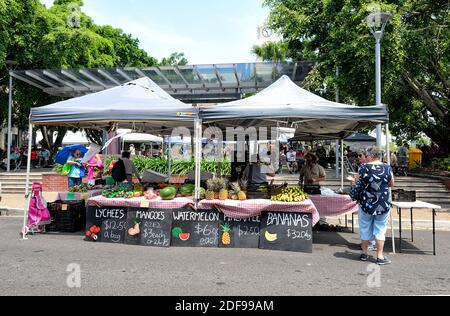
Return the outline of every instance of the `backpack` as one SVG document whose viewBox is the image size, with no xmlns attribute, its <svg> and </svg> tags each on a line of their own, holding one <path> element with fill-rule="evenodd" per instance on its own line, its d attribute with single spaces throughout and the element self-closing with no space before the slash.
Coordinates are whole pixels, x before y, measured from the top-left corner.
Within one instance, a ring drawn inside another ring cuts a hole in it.
<svg viewBox="0 0 450 316">
<path fill-rule="evenodd" d="M 122 159 L 119 159 L 114 165 L 111 174 L 115 182 L 123 182 L 127 179 L 125 167 L 124 163 Z"/>
</svg>

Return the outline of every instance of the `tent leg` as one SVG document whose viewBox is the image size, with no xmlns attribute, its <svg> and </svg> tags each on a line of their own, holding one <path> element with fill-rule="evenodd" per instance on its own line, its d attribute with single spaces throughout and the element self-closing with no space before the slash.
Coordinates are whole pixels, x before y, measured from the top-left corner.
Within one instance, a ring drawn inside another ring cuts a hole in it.
<svg viewBox="0 0 450 316">
<path fill-rule="evenodd" d="M 168 140 L 167 156 L 168 162 L 168 181 L 170 184 L 170 181 L 172 177 L 172 150 L 171 141 L 171 137 L 169 137 Z"/>
<path fill-rule="evenodd" d="M 339 179 L 340 174 L 339 171 L 339 156 L 338 154 L 340 150 L 339 149 L 339 141 L 336 141 L 335 150 L 335 163 L 336 175 L 336 179 Z"/>
<path fill-rule="evenodd" d="M 200 119 L 196 119 L 195 122 L 195 130 L 194 134 L 195 142 L 195 199 L 196 207 L 200 199 L 201 176 L 201 171 L 202 149 L 202 142 L 201 144 L 202 136 L 202 120 Z"/>
<path fill-rule="evenodd" d="M 22 240 L 27 240 L 28 238 L 26 237 L 27 233 L 27 224 L 28 216 L 29 198 L 30 194 L 29 189 L 30 183 L 31 161 L 31 156 L 32 138 L 33 126 L 31 122 L 30 122 L 29 126 L 28 137 L 28 146 L 27 167 L 26 183 L 25 198 L 25 203 L 23 219 L 22 238 Z"/>
<path fill-rule="evenodd" d="M 344 177 L 345 171 L 344 154 L 344 139 L 341 139 L 341 189 L 343 192 L 344 188 Z"/>
</svg>

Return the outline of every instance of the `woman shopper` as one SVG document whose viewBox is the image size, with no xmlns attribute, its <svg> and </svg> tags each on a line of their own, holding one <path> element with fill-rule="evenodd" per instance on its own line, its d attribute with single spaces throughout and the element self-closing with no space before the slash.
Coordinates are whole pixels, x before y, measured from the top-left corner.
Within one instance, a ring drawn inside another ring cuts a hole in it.
<svg viewBox="0 0 450 316">
<path fill-rule="evenodd" d="M 79 150 L 75 150 L 72 154 L 67 160 L 67 164 L 71 165 L 70 173 L 68 175 L 68 184 L 69 188 L 70 188 L 81 185 L 82 183 L 82 179 L 84 176 L 85 171 L 84 167 L 82 163 L 81 155 L 81 151 Z"/>
<path fill-rule="evenodd" d="M 392 262 L 384 255 L 384 249 L 388 225 L 391 209 L 391 199 L 390 188 L 395 185 L 394 177 L 391 166 L 382 163 L 382 151 L 377 147 L 369 147 L 366 152 L 366 156 L 367 162 L 360 167 L 359 174 L 359 184 L 361 187 L 361 205 L 359 213 L 359 222 L 363 253 L 360 257 L 362 261 L 369 261 L 369 256 L 368 254 L 370 241 L 375 237 L 377 249 L 377 258 L 376 263 L 379 265 L 387 265 Z"/>
</svg>

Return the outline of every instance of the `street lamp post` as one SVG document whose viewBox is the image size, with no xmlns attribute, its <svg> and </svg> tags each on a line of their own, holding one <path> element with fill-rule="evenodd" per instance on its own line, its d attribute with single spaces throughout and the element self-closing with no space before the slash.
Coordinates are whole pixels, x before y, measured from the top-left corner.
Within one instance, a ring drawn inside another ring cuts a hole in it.
<svg viewBox="0 0 450 316">
<path fill-rule="evenodd" d="M 13 80 L 11 74 L 9 74 L 9 93 L 8 114 L 8 127 L 7 134 L 8 132 L 7 149 L 7 172 L 10 172 L 11 168 L 11 158 L 12 136 L 12 104 L 13 90 L 12 92 L 13 86 Z M 13 70 L 13 69 L 17 64 L 17 62 L 9 60 L 7 60 L 6 63 L 8 71 L 9 72 Z"/>
<path fill-rule="evenodd" d="M 378 11 L 366 17 L 366 21 L 371 30 L 376 42 L 376 105 L 381 107 L 382 103 L 382 85 L 381 62 L 381 41 L 383 37 L 385 28 L 392 16 L 389 12 L 382 12 Z M 381 148 L 382 136 L 382 126 L 380 123 L 377 127 L 377 146 Z"/>
</svg>

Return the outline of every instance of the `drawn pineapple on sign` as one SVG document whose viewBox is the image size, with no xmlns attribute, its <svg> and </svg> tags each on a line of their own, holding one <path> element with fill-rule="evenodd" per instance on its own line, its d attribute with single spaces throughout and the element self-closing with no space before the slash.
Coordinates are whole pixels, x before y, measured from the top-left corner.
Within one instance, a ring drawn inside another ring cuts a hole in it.
<svg viewBox="0 0 450 316">
<path fill-rule="evenodd" d="M 223 224 L 225 225 L 221 225 L 222 231 L 223 231 L 222 240 L 223 245 L 229 246 L 230 244 L 231 246 L 231 237 L 230 233 L 231 229 L 229 224 Z"/>
</svg>

